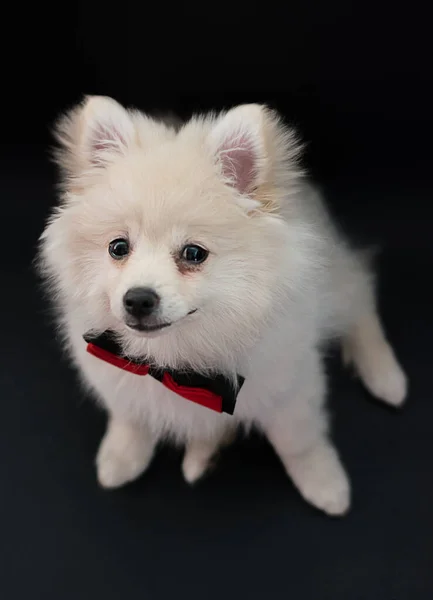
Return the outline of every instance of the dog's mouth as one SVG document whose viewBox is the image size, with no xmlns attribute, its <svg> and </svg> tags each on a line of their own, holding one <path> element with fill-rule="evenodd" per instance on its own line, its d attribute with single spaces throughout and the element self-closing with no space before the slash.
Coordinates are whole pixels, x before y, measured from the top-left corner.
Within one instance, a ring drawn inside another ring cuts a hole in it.
<svg viewBox="0 0 433 600">
<path fill-rule="evenodd" d="M 185 317 L 173 322 L 150 323 L 136 322 L 127 322 L 126 325 L 131 329 L 137 332 L 144 333 L 155 333 L 167 328 L 178 322 L 184 318 Z M 193 315 L 198 309 L 194 309 L 190 311 L 185 316 Z"/>
<path fill-rule="evenodd" d="M 155 332 L 166 328 L 171 326 L 173 324 L 170 322 L 166 323 L 162 323 L 157 325 L 145 325 L 141 323 L 131 324 L 127 324 L 129 328 L 139 332 Z"/>
</svg>

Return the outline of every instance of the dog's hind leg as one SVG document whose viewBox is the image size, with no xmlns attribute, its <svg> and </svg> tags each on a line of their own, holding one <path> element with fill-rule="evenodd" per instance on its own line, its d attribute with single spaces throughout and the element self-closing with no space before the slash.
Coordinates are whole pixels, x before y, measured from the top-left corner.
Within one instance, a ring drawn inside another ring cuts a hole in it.
<svg viewBox="0 0 433 600">
<path fill-rule="evenodd" d="M 386 338 L 375 303 L 373 288 L 367 281 L 361 277 L 362 288 L 360 292 L 361 297 L 365 298 L 354 320 L 348 329 L 342 341 L 343 359 L 346 364 L 352 363 L 363 384 L 373 396 L 392 406 L 401 406 L 406 397 L 408 384 L 406 376 L 401 367 L 390 344 Z"/>
<path fill-rule="evenodd" d="M 230 428 L 215 436 L 210 440 L 206 440 L 195 438 L 191 439 L 187 444 L 185 449 L 185 453 L 182 465 L 182 470 L 185 480 L 189 483 L 194 483 L 204 475 L 212 465 L 217 454 L 221 448 L 230 444 L 234 439 L 236 432 L 234 428 Z"/>
</svg>

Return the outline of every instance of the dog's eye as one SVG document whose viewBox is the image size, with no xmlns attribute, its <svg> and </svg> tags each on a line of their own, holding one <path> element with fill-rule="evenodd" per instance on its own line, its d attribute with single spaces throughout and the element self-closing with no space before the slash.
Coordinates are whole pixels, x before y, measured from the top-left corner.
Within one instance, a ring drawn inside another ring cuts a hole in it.
<svg viewBox="0 0 433 600">
<path fill-rule="evenodd" d="M 195 245 L 188 245 L 183 248 L 182 254 L 182 259 L 189 263 L 198 264 L 203 263 L 207 259 L 209 252 L 203 248 L 199 246 Z"/>
<path fill-rule="evenodd" d="M 130 248 L 128 240 L 122 238 L 118 238 L 110 242 L 108 250 L 111 257 L 116 260 L 120 260 L 129 254 Z"/>
</svg>

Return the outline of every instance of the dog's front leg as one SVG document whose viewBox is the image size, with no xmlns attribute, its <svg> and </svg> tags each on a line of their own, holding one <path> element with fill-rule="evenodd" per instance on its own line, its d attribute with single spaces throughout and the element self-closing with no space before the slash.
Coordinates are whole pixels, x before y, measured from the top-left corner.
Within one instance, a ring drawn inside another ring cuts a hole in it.
<svg viewBox="0 0 433 600">
<path fill-rule="evenodd" d="M 303 365 L 299 380 L 285 398 L 276 398 L 274 410 L 270 411 L 263 426 L 267 436 L 281 460 L 288 474 L 304 498 L 313 505 L 330 515 L 343 515 L 350 507 L 350 483 L 336 451 L 328 436 L 328 420 L 324 408 L 325 382 L 319 353 L 313 352 Z"/>
<path fill-rule="evenodd" d="M 96 461 L 98 481 L 104 488 L 115 488 L 134 480 L 145 471 L 152 459 L 157 440 L 146 426 L 130 423 L 111 415 L 109 419 L 107 430 L 99 448 Z"/>
</svg>

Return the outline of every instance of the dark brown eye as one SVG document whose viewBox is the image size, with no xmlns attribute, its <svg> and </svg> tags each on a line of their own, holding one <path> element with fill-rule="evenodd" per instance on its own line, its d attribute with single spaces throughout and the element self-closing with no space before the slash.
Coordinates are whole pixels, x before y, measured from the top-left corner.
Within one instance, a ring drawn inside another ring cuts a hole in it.
<svg viewBox="0 0 433 600">
<path fill-rule="evenodd" d="M 201 264 L 208 258 L 209 252 L 203 248 L 197 245 L 186 245 L 182 251 L 182 259 L 187 262 L 191 264 Z"/>
<path fill-rule="evenodd" d="M 119 238 L 110 242 L 108 250 L 110 255 L 113 259 L 118 260 L 122 259 L 128 255 L 130 251 L 129 241 L 123 238 Z"/>
</svg>

